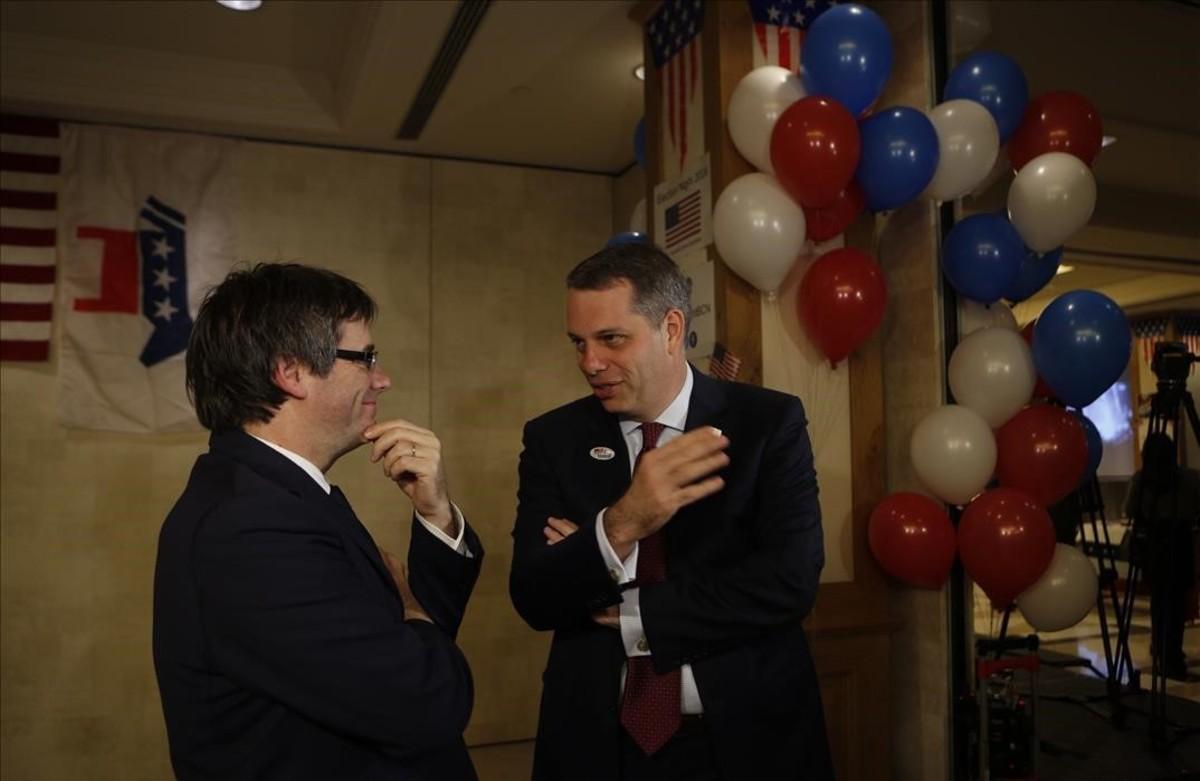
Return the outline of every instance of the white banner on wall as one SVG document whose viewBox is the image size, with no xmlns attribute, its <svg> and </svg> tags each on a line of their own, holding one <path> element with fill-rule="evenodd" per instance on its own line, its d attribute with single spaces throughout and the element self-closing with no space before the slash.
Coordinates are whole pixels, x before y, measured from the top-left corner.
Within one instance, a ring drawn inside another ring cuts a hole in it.
<svg viewBox="0 0 1200 781">
<path fill-rule="evenodd" d="M 63 323 L 59 368 L 59 416 L 64 426 L 126 432 L 195 430 L 199 428 L 185 390 L 184 354 L 196 311 L 205 291 L 225 276 L 232 262 L 232 225 L 237 189 L 231 168 L 234 150 L 240 142 L 219 138 L 64 124 L 63 183 L 58 229 Z"/>
</svg>

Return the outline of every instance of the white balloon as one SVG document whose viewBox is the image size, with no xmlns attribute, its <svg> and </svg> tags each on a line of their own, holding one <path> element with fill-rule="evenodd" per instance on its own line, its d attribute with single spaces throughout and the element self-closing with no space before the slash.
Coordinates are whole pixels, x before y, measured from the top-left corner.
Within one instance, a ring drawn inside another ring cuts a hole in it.
<svg viewBox="0 0 1200 781">
<path fill-rule="evenodd" d="M 1027 622 L 1037 630 L 1045 632 L 1059 631 L 1076 625 L 1095 607 L 1098 593 L 1098 577 L 1094 566 L 1085 554 L 1072 545 L 1058 543 L 1049 567 L 1038 580 L 1016 598 L 1017 606 Z"/>
<path fill-rule="evenodd" d="M 961 405 L 952 404 L 942 406 L 925 416 L 914 429 L 910 442 L 910 458 L 918 478 L 936 496 L 949 504 L 964 505 L 984 489 L 994 472 L 996 461 L 996 445 L 993 433 L 987 422 L 977 413 Z"/>
<path fill-rule="evenodd" d="M 769 293 L 777 289 L 804 248 L 806 225 L 803 211 L 771 176 L 761 173 L 750 173 L 742 176 L 727 185 L 717 201 L 713 215 L 713 234 L 718 251 L 726 264 L 736 273 L 761 291 Z"/>
<path fill-rule="evenodd" d="M 996 327 L 985 327 L 970 334 L 955 347 L 949 363 L 949 383 L 955 399 L 960 404 L 980 414 L 992 429 L 998 429 L 1029 402 L 1036 384 L 1037 375 L 1031 351 L 1022 336 L 1017 331 Z"/>
<path fill-rule="evenodd" d="M 755 69 L 743 77 L 732 93 L 728 107 L 727 120 L 732 141 L 740 153 L 761 172 L 773 173 L 770 157 L 770 140 L 776 120 L 791 104 L 807 95 L 802 81 L 795 72 L 776 66 L 764 66 Z"/>
<path fill-rule="evenodd" d="M 939 143 L 939 157 L 935 175 L 925 191 L 936 201 L 945 201 L 960 197 L 972 191 L 986 179 L 994 166 L 1000 148 L 997 124 L 989 111 L 981 104 L 971 100 L 960 99 L 943 102 L 927 114 L 936 131 Z"/>
<path fill-rule="evenodd" d="M 1062 245 L 1090 219 L 1096 202 L 1096 184 L 1090 169 L 1083 161 L 1073 155 L 1059 152 L 1052 152 L 1036 157 L 1020 169 L 1009 188 L 1007 203 L 1010 220 L 1027 246 L 1039 253 L 1047 252 Z"/>
<path fill-rule="evenodd" d="M 959 327 L 960 337 L 964 337 L 982 328 L 989 327 L 998 327 L 1020 332 L 1019 327 L 1014 314 L 1009 306 L 1002 302 L 996 302 L 992 304 L 984 304 L 968 299 L 959 297 Z"/>
<path fill-rule="evenodd" d="M 648 234 L 646 218 L 646 198 L 641 198 L 633 209 L 630 220 L 629 231 L 640 233 L 644 235 Z"/>
</svg>

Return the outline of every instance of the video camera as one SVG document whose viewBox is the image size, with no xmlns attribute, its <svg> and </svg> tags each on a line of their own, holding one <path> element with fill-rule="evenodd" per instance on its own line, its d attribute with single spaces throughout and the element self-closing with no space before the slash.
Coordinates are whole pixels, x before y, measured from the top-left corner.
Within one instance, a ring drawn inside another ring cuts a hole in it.
<svg viewBox="0 0 1200 781">
<path fill-rule="evenodd" d="M 1195 354 L 1188 351 L 1183 343 L 1167 341 L 1156 343 L 1151 368 L 1158 380 L 1160 386 L 1182 389 L 1185 385 L 1192 363 L 1200 361 Z"/>
</svg>

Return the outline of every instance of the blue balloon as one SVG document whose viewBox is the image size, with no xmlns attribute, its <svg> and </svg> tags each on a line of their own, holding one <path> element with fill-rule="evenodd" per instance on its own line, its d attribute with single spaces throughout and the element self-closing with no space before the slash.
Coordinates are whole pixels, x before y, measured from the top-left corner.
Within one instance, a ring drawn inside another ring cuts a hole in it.
<svg viewBox="0 0 1200 781">
<path fill-rule="evenodd" d="M 939 144 L 935 129 L 925 114 L 911 107 L 901 106 L 884 109 L 860 122 L 861 152 L 855 178 L 866 197 L 868 209 L 876 212 L 894 209 L 915 199 L 927 186 L 932 179 L 937 168 L 939 156 Z"/>
<path fill-rule="evenodd" d="M 989 305 L 1000 299 L 1011 288 L 1027 249 L 1016 230 L 1005 216 L 999 213 L 980 213 L 968 217 L 955 224 L 943 244 L 942 269 L 951 284 L 963 297 Z"/>
<path fill-rule="evenodd" d="M 646 134 L 644 118 L 641 118 L 636 126 L 633 140 L 635 157 L 638 163 L 643 169 L 647 169 L 646 148 Z"/>
<path fill-rule="evenodd" d="M 967 99 L 980 103 L 991 113 L 998 126 L 1000 142 L 1005 143 L 1020 123 L 1028 101 L 1028 87 L 1025 75 L 1016 62 L 1008 56 L 997 52 L 986 51 L 973 54 L 961 62 L 952 70 L 944 90 L 944 100 Z"/>
<path fill-rule="evenodd" d="M 1055 298 L 1037 319 L 1033 335 L 1032 350 L 1036 369 L 1058 399 L 1071 406 L 1082 408 L 1096 400 L 1119 378 L 1127 367 L 1132 347 L 1131 329 L 1124 314 L 1115 302 L 1103 294 L 1089 290 L 1075 290 Z"/>
<path fill-rule="evenodd" d="M 1100 433 L 1096 426 L 1080 411 L 1075 411 L 1074 413 L 1082 426 L 1087 440 L 1088 456 L 1087 468 L 1085 472 L 1085 479 L 1090 478 L 1096 471 L 1101 461 L 1103 454 L 1103 441 Z"/>
<path fill-rule="evenodd" d="M 1063 251 L 1061 247 L 1043 254 L 1038 253 L 1026 247 L 1024 256 L 1021 261 L 1019 271 L 1014 281 L 1005 292 L 1003 297 L 1015 303 L 1027 300 L 1047 285 L 1055 276 L 1061 262 Z"/>
<path fill-rule="evenodd" d="M 892 69 L 893 49 L 890 35 L 884 22 L 875 12 L 861 5 L 849 4 L 835 6 L 821 13 L 811 25 L 805 35 L 801 53 L 802 72 L 809 95 L 827 96 L 841 103 L 855 118 L 863 115 L 881 94 Z"/>
<path fill-rule="evenodd" d="M 649 238 L 646 234 L 636 231 L 626 231 L 614 235 L 606 242 L 605 247 L 607 248 L 625 244 L 650 244 Z"/>
</svg>

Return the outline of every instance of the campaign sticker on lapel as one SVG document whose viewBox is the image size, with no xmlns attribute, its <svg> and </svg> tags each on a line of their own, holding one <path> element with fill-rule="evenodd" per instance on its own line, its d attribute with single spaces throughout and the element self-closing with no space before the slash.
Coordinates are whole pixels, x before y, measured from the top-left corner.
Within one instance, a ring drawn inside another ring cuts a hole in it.
<svg viewBox="0 0 1200 781">
<path fill-rule="evenodd" d="M 594 459 L 601 461 L 607 461 L 612 459 L 615 457 L 615 453 L 611 448 L 603 446 L 599 446 L 591 449 L 590 452 L 590 456 Z"/>
</svg>

